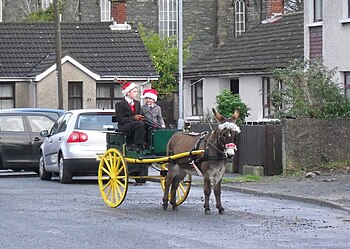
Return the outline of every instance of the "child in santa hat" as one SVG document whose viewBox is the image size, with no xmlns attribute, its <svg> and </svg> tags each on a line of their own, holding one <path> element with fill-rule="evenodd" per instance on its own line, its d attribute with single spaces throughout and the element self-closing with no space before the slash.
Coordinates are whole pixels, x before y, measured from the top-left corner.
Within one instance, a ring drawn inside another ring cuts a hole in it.
<svg viewBox="0 0 350 249">
<path fill-rule="evenodd" d="M 141 108 L 140 103 L 137 99 L 138 93 L 137 85 L 133 82 L 121 82 L 122 93 L 125 97 L 115 104 L 115 113 L 116 119 L 118 123 L 118 130 L 123 132 L 127 134 L 127 136 L 133 138 L 133 145 L 136 146 L 136 150 L 140 151 L 144 151 L 145 133 L 145 125 L 143 121 L 144 118 L 141 114 Z"/>
<path fill-rule="evenodd" d="M 149 130 L 149 128 L 158 129 L 165 128 L 165 124 L 164 120 L 162 116 L 162 112 L 161 107 L 156 104 L 158 92 L 154 89 L 145 89 L 143 92 L 142 96 L 145 100 L 145 104 L 141 106 L 142 110 L 142 115 L 143 115 L 145 119 L 144 120 L 146 124 L 146 130 Z"/>
</svg>

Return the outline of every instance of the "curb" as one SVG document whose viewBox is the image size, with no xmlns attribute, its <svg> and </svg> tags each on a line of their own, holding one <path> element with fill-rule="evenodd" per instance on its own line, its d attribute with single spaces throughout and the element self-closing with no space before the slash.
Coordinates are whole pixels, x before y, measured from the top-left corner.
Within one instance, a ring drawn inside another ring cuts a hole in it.
<svg viewBox="0 0 350 249">
<path fill-rule="evenodd" d="M 267 191 L 263 191 L 252 189 L 232 186 L 222 185 L 222 189 L 229 190 L 237 192 L 259 196 L 270 197 L 278 199 L 284 199 L 302 202 L 312 204 L 318 205 L 322 207 L 325 207 L 337 209 L 344 211 L 346 211 L 350 213 L 350 208 L 344 206 L 344 205 L 330 201 L 315 198 L 296 195 L 285 194 L 281 193 Z"/>
</svg>

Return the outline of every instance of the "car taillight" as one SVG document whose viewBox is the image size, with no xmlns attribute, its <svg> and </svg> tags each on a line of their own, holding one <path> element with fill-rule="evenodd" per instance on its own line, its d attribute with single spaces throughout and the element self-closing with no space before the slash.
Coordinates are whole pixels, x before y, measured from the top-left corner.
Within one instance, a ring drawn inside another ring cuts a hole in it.
<svg viewBox="0 0 350 249">
<path fill-rule="evenodd" d="M 86 142 L 88 139 L 88 135 L 82 132 L 73 131 L 69 136 L 67 140 L 67 143 L 82 142 Z"/>
</svg>

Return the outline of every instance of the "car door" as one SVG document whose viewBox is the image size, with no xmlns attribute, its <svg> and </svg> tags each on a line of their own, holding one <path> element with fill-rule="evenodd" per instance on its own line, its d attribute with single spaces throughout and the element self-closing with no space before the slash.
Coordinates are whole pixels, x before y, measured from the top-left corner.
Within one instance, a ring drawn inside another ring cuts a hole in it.
<svg viewBox="0 0 350 249">
<path fill-rule="evenodd" d="M 66 130 L 68 121 L 72 114 L 70 113 L 66 113 L 57 120 L 50 131 L 49 135 L 45 140 L 43 144 L 43 150 L 45 163 L 45 167 L 50 171 L 58 171 L 58 154 L 60 150 L 60 146 L 61 142 L 65 139 L 64 135 L 65 135 L 64 131 Z"/>
<path fill-rule="evenodd" d="M 31 145 L 32 147 L 31 137 L 25 122 L 22 114 L 9 114 L 0 114 L 0 156 L 2 160 L 3 164 L 3 168 L 10 169 L 24 169 L 33 166 L 32 161 L 32 154 Z"/>
<path fill-rule="evenodd" d="M 54 118 L 47 114 L 42 114 L 34 113 L 32 114 L 28 114 L 26 117 L 26 121 L 28 125 L 31 138 L 32 148 L 31 146 L 32 156 L 32 163 L 38 165 L 40 156 L 39 152 L 40 150 L 39 149 L 41 145 L 45 139 L 39 135 L 42 130 L 50 130 L 52 127 L 54 123 Z"/>
</svg>

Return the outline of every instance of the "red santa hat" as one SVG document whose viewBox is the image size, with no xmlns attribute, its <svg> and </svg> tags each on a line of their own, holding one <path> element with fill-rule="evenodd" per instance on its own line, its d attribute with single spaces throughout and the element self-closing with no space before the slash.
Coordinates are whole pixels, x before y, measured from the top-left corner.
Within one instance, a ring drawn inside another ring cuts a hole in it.
<svg viewBox="0 0 350 249">
<path fill-rule="evenodd" d="M 123 95 L 126 96 L 126 94 L 138 86 L 133 82 L 126 82 L 121 84 L 122 90 Z"/>
<path fill-rule="evenodd" d="M 154 100 L 155 101 L 157 101 L 157 97 L 158 93 L 156 90 L 157 89 L 145 89 L 143 92 L 143 98 L 150 98 Z"/>
</svg>

